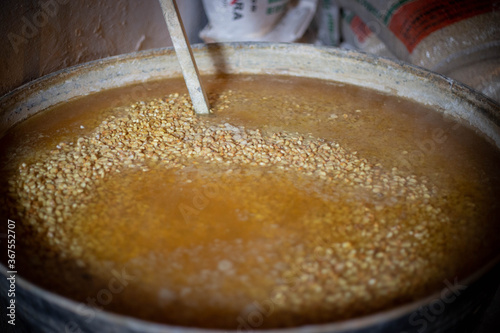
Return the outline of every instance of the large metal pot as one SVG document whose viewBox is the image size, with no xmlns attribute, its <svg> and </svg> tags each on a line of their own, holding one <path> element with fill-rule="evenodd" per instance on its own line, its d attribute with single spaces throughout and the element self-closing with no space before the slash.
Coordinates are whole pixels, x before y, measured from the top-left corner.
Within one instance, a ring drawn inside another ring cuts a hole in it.
<svg viewBox="0 0 500 333">
<path fill-rule="evenodd" d="M 484 96 L 457 82 L 437 74 L 410 65 L 349 51 L 296 44 L 234 43 L 194 47 L 194 54 L 202 74 L 228 73 L 233 74 L 280 74 L 331 80 L 368 88 L 418 101 L 468 124 L 490 140 L 500 149 L 500 106 Z M 41 78 L 19 88 L 0 99 L 0 137 L 15 124 L 51 106 L 76 97 L 129 84 L 181 76 L 174 50 L 167 48 L 117 56 L 76 66 Z M 481 313 L 498 286 L 500 271 L 498 257 L 465 280 L 456 282 L 455 287 L 449 286 L 444 290 L 419 301 L 390 310 L 342 322 L 323 325 L 316 325 L 272 331 L 287 332 L 404 332 L 467 331 Z M 183 332 L 187 331 L 206 332 L 207 330 L 162 325 L 97 310 L 92 317 L 82 314 L 78 303 L 42 289 L 18 276 L 16 280 L 16 294 L 17 316 L 25 322 L 30 330 L 52 332 Z M 3 291 L 8 290 L 8 269 L 0 264 L 2 299 L 3 304 L 6 296 Z M 439 303 L 445 304 L 438 313 L 433 311 Z M 449 302 L 451 293 L 456 296 Z"/>
</svg>

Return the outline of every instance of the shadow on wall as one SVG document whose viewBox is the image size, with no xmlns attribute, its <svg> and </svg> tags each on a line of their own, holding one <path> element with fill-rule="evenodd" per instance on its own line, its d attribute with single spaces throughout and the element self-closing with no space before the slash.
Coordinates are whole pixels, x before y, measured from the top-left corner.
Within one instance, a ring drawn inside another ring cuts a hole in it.
<svg viewBox="0 0 500 333">
<path fill-rule="evenodd" d="M 167 30 L 158 0 L 117 0 L 113 1 L 95 0 L 43 0 L 39 1 L 25 0 L 2 0 L 0 4 L 0 76 L 0 96 L 29 81 L 58 70 L 81 63 L 110 56 L 172 45 Z M 197 35 L 207 21 L 202 5 L 201 0 L 191 0 L 187 6 L 185 1 L 179 1 L 179 7 L 191 43 L 202 42 Z"/>
</svg>

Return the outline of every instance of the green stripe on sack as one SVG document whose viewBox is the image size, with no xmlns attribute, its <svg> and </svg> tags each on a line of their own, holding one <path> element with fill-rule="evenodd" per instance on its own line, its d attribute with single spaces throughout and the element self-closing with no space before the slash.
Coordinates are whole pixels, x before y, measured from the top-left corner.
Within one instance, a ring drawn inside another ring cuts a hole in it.
<svg viewBox="0 0 500 333">
<path fill-rule="evenodd" d="M 400 8 L 402 6 L 406 3 L 414 0 L 401 0 L 392 5 L 387 12 L 383 20 L 384 24 L 387 25 L 389 21 L 392 16 L 393 12 Z"/>
</svg>

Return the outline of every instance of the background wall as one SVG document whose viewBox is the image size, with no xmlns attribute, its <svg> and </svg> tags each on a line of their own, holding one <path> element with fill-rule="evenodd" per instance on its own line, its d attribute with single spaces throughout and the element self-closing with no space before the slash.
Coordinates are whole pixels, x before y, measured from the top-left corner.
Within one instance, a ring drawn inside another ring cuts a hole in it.
<svg viewBox="0 0 500 333">
<path fill-rule="evenodd" d="M 158 1 L 154 0 L 36 0 L 0 0 L 0 96 L 17 87 L 36 78 L 66 67 L 109 56 L 154 48 L 170 46 L 171 43 Z M 200 0 L 184 0 L 177 1 L 191 43 L 202 42 L 196 34 L 207 22 Z"/>
</svg>

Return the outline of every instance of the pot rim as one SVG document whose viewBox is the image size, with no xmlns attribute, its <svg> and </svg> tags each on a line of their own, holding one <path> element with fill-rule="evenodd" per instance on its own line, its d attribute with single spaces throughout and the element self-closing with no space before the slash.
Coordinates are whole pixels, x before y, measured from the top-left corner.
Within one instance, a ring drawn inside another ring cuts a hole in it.
<svg viewBox="0 0 500 333">
<path fill-rule="evenodd" d="M 351 61 L 382 68 L 390 75 L 406 74 L 397 78 L 403 82 L 396 81 L 397 85 L 404 86 L 406 77 L 413 79 L 412 84 L 421 81 L 421 86 L 427 85 L 436 89 L 418 93 L 429 94 L 429 91 L 438 95 L 446 91 L 448 95 L 459 99 L 461 103 L 466 103 L 468 107 L 474 108 L 483 122 L 493 123 L 496 128 L 495 132 L 481 133 L 500 148 L 500 103 L 462 83 L 427 69 L 401 61 L 356 51 L 324 46 L 319 46 L 308 44 L 261 42 L 229 42 L 227 43 L 195 44 L 191 46 L 196 59 L 202 53 L 220 53 L 221 57 L 232 56 L 239 50 L 268 50 L 279 53 L 294 52 L 311 59 L 315 57 L 326 59 L 339 58 L 345 61 Z M 106 89 L 91 88 L 75 86 L 74 81 L 82 74 L 94 70 L 110 68 L 135 61 L 143 61 L 156 57 L 176 55 L 173 47 L 165 47 L 112 56 L 68 67 L 35 79 L 20 86 L 0 97 L 0 126 L 6 122 L 13 123 L 5 128 L 0 127 L 0 136 L 4 135 L 6 131 L 16 123 L 27 118 L 16 118 L 6 114 L 9 109 L 14 109 L 15 114 L 24 112 L 28 109 L 37 107 L 36 102 L 48 104 L 43 96 L 33 99 L 37 92 L 44 86 L 72 84 L 73 89 L 82 89 L 86 92 L 75 96 L 83 96 Z M 423 104 L 445 109 L 437 99 L 420 101 L 420 97 L 408 91 L 402 93 L 391 87 L 376 83 L 370 84 L 357 84 L 350 81 L 342 81 L 342 83 L 353 84 L 387 93 L 396 93 L 400 96 L 411 99 Z M 270 74 L 295 76 L 311 72 L 309 68 L 305 70 L 278 66 L 272 69 L 266 68 L 255 71 L 247 71 L 227 72 L 231 74 Z M 473 122 L 463 111 L 461 114 L 449 113 L 458 120 L 482 130 L 489 124 Z M 322 75 L 323 71 L 319 69 L 309 77 L 336 81 L 331 70 L 326 75 Z M 225 73 L 225 64 L 216 63 L 213 67 L 222 66 L 222 71 L 218 67 L 215 72 L 206 73 L 202 67 L 198 66 L 201 74 L 212 74 Z M 169 74 L 171 78 L 183 76 L 176 60 L 177 71 Z M 31 97 L 34 101 L 28 106 L 20 102 Z M 140 81 L 125 81 L 125 85 L 142 82 Z M 42 109 L 56 105 L 49 104 Z M 165 77 L 157 76 L 153 80 Z M 116 87 L 112 86 L 107 89 Z"/>
</svg>

